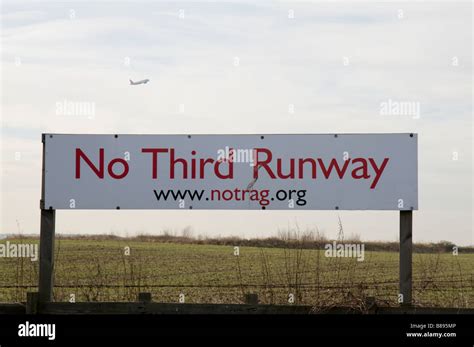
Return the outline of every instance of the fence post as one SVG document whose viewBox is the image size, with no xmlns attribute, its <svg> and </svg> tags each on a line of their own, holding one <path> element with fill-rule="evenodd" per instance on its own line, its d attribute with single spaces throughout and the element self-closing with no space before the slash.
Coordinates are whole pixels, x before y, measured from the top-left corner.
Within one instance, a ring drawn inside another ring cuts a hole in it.
<svg viewBox="0 0 474 347">
<path fill-rule="evenodd" d="M 249 305 L 258 305 L 258 294 L 251 293 L 245 294 L 244 300 L 245 298 L 245 303 Z"/>
<path fill-rule="evenodd" d="M 26 310 L 26 314 L 36 314 L 38 310 L 38 292 L 27 292 Z"/>
<path fill-rule="evenodd" d="M 151 302 L 152 300 L 152 298 L 151 293 L 147 292 L 140 292 L 138 295 L 138 301 L 141 302 Z"/>
<path fill-rule="evenodd" d="M 411 210 L 409 211 L 400 211 L 400 239 L 399 264 L 400 268 L 399 279 L 399 292 L 402 296 L 401 304 L 410 306 L 412 303 L 412 216 L 413 214 Z"/>
<path fill-rule="evenodd" d="M 366 297 L 365 300 L 365 308 L 367 312 L 368 313 L 372 314 L 376 313 L 377 309 L 377 306 L 375 297 Z"/>
<path fill-rule="evenodd" d="M 39 293 L 39 302 L 52 302 L 54 260 L 55 225 L 55 210 L 51 210 L 41 209 L 40 245 L 39 270 L 39 283 L 38 287 Z"/>
</svg>

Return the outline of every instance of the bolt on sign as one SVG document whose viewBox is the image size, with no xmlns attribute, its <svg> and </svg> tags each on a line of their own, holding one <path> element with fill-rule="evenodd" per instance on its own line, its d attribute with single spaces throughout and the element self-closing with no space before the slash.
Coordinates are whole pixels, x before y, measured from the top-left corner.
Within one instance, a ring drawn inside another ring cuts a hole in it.
<svg viewBox="0 0 474 347">
<path fill-rule="evenodd" d="M 259 209 L 282 210 L 290 209 L 309 210 L 413 210 L 418 208 L 417 161 L 417 134 L 277 134 L 265 135 L 94 135 L 44 134 L 44 179 L 42 206 L 46 209 L 229 209 L 248 210 Z"/>
</svg>

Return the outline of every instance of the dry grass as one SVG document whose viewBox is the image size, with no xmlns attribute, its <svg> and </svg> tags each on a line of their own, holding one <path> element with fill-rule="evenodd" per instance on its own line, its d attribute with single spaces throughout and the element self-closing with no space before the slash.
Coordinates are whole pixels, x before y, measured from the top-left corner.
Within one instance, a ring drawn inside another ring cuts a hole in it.
<svg viewBox="0 0 474 347">
<path fill-rule="evenodd" d="M 365 261 L 359 262 L 354 258 L 325 258 L 323 247 L 329 241 L 317 230 L 300 230 L 297 225 L 294 229 L 281 230 L 277 238 L 260 240 L 219 239 L 219 245 L 187 236 L 140 236 L 136 238 L 120 238 L 108 236 L 82 237 L 59 237 L 56 243 L 54 300 L 67 302 L 73 293 L 78 301 L 135 301 L 139 292 L 151 292 L 154 300 L 164 302 L 177 302 L 179 294 L 185 294 L 187 302 L 226 303 L 241 303 L 245 294 L 258 293 L 260 302 L 271 304 L 288 304 L 290 294 L 294 299 L 294 304 L 311 304 L 316 312 L 332 306 L 349 306 L 364 310 L 367 298 L 375 297 L 379 305 L 397 306 L 398 284 L 398 252 L 368 251 L 366 242 Z M 430 247 L 431 253 L 414 253 L 414 303 L 420 306 L 447 307 L 473 307 L 474 288 L 473 283 L 474 255 L 462 252 L 457 256 L 444 252 L 444 246 Z M 0 302 L 18 302 L 25 301 L 27 291 L 35 290 L 38 276 L 38 263 L 22 258 L 10 258 L 1 260 L 7 265 L 0 268 Z M 343 225 L 339 223 L 338 243 L 359 242 L 357 235 L 348 239 L 344 236 Z M 10 242 L 38 242 L 23 236 Z M 234 246 L 240 246 L 240 256 L 234 256 Z M 247 246 L 248 242 L 267 245 L 262 247 Z M 131 254 L 125 255 L 124 248 L 130 246 Z"/>
</svg>

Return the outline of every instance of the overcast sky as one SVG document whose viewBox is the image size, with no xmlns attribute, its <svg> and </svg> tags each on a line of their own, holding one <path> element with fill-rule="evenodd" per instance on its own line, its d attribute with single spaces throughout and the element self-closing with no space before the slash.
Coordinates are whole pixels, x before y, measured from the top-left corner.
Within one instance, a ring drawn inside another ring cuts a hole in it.
<svg viewBox="0 0 474 347">
<path fill-rule="evenodd" d="M 448 240 L 464 245 L 473 243 L 472 6 L 470 2 L 396 2 L 372 4 L 341 2 L 264 2 L 260 5 L 239 1 L 234 3 L 192 2 L 180 3 L 142 2 L 3 1 L 1 12 L 2 31 L 1 202 L 1 233 L 23 232 L 38 233 L 40 216 L 39 204 L 41 184 L 41 133 L 276 133 L 417 132 L 419 136 L 419 210 L 414 213 L 414 242 Z M 238 235 L 244 237 L 263 237 L 276 234 L 279 229 L 298 224 L 301 229 L 318 227 L 329 237 L 336 237 L 340 215 L 346 235 L 359 234 L 363 240 L 396 240 L 398 236 L 398 212 L 294 211 L 59 211 L 57 215 L 57 233 L 159 233 L 166 229 L 179 231 L 190 225 L 196 235 Z M 381 104 L 388 101 L 409 102 L 419 106 L 419 115 L 381 114 Z M 94 105 L 94 115 L 58 114 L 57 105 L 66 101 Z M 137 87 L 129 86 L 129 79 L 150 78 L 150 84 Z"/>
</svg>

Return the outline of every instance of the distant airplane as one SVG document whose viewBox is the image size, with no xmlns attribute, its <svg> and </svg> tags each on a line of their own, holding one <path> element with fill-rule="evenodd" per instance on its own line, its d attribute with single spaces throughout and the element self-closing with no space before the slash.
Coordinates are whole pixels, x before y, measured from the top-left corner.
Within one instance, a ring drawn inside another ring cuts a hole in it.
<svg viewBox="0 0 474 347">
<path fill-rule="evenodd" d="M 135 82 L 130 79 L 129 82 L 130 80 L 130 85 L 134 85 L 145 84 L 149 82 L 149 79 L 146 79 Z"/>
</svg>

